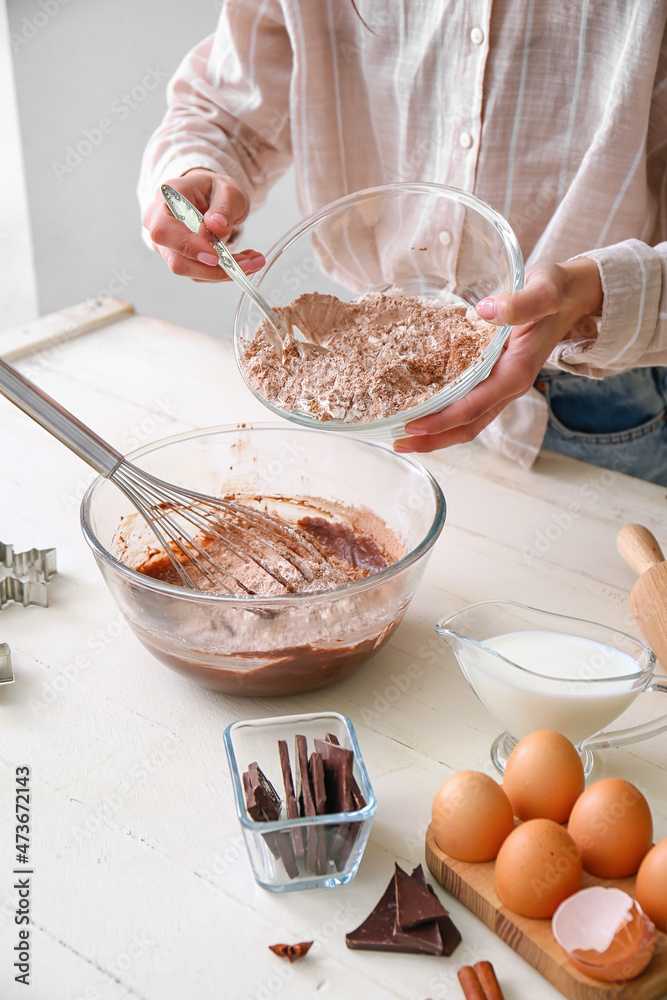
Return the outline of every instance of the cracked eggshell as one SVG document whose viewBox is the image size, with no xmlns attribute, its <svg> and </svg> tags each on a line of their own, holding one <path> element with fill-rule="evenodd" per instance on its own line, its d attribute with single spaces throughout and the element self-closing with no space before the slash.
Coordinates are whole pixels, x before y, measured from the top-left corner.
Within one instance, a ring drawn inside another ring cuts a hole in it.
<svg viewBox="0 0 667 1000">
<path fill-rule="evenodd" d="M 594 979 L 604 981 L 622 981 L 635 978 L 643 972 L 650 963 L 655 947 L 655 928 L 638 904 L 626 893 L 619 889 L 596 886 L 580 890 L 568 898 L 557 908 L 552 920 L 552 931 L 555 939 L 561 946 L 576 969 Z"/>
</svg>

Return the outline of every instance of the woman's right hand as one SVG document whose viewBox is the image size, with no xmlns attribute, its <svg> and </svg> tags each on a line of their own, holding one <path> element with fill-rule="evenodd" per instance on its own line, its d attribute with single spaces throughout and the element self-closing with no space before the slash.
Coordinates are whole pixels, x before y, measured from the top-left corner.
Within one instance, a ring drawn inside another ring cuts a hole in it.
<svg viewBox="0 0 667 1000">
<path fill-rule="evenodd" d="M 158 251 L 175 274 L 186 276 L 196 281 L 216 282 L 230 280 L 225 272 L 218 265 L 218 257 L 201 226 L 198 234 L 191 233 L 187 227 L 173 216 L 158 189 L 156 197 L 143 216 L 142 223 L 148 232 L 154 247 Z M 203 213 L 206 227 L 223 241 L 248 215 L 250 204 L 248 196 L 230 177 L 201 168 L 196 168 L 179 177 L 165 182 L 183 195 Z M 253 250 L 245 250 L 233 256 L 248 275 L 264 267 L 265 260 L 262 254 Z"/>
</svg>

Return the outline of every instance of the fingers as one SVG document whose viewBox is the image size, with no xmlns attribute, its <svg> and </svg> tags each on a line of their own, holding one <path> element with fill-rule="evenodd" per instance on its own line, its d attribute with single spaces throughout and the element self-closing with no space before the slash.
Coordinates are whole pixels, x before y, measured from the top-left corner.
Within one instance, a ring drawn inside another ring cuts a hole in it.
<svg viewBox="0 0 667 1000">
<path fill-rule="evenodd" d="M 438 433 L 400 439 L 394 442 L 394 450 L 400 453 L 428 453 L 458 444 L 467 443 L 473 440 L 504 408 L 512 400 L 508 399 L 502 403 L 487 411 L 475 421 L 448 429 Z"/>
<path fill-rule="evenodd" d="M 244 221 L 249 211 L 249 199 L 238 187 L 227 184 L 215 183 L 212 188 L 209 207 L 204 214 L 204 220 L 208 228 L 217 236 L 222 239 L 229 237 L 234 227 Z"/>
<path fill-rule="evenodd" d="M 200 226 L 199 233 L 193 233 L 179 220 L 174 218 L 158 190 L 155 200 L 145 213 L 142 221 L 150 236 L 152 242 L 173 273 L 198 281 L 215 282 L 230 280 L 226 274 L 218 265 L 218 256 L 211 245 L 212 233 L 223 239 L 249 214 L 249 200 L 246 194 L 227 177 L 205 170 L 193 170 L 182 176 L 167 182 L 192 202 L 203 213 L 205 222 L 210 218 L 210 226 Z M 257 251 L 249 249 L 233 255 L 247 275 L 261 269 L 265 263 L 263 255 Z"/>
<path fill-rule="evenodd" d="M 438 412 L 422 418 L 406 426 L 406 437 L 395 442 L 394 447 L 397 451 L 427 452 L 454 444 L 470 441 L 501 412 L 508 403 L 526 393 L 531 387 L 547 357 L 562 335 L 562 329 L 557 316 L 547 317 L 538 323 L 515 327 L 511 332 L 507 347 L 494 366 L 490 375 L 461 399 Z"/>
<path fill-rule="evenodd" d="M 534 322 L 546 316 L 555 314 L 560 309 L 562 298 L 562 276 L 558 265 L 543 265 L 537 264 L 529 270 L 524 288 L 514 293 L 503 293 L 484 299 L 478 303 L 476 310 L 479 316 L 498 325 L 522 325 Z"/>
</svg>

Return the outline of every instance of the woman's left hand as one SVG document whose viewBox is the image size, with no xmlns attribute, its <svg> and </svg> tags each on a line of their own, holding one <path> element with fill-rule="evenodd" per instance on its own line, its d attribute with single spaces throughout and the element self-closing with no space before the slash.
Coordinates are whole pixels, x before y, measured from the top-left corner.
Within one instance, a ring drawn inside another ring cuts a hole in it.
<svg viewBox="0 0 667 1000">
<path fill-rule="evenodd" d="M 517 292 L 501 294 L 482 300 L 477 307 L 477 315 L 498 325 L 510 324 L 512 328 L 504 350 L 487 378 L 461 399 L 440 411 L 410 423 L 406 428 L 406 437 L 394 442 L 394 450 L 402 452 L 429 452 L 473 439 L 513 400 L 525 394 L 532 386 L 540 370 L 556 345 L 567 337 L 574 324 L 602 308 L 603 294 L 597 263 L 589 258 L 578 258 L 561 264 L 540 262 L 527 269 L 525 287 Z"/>
</svg>

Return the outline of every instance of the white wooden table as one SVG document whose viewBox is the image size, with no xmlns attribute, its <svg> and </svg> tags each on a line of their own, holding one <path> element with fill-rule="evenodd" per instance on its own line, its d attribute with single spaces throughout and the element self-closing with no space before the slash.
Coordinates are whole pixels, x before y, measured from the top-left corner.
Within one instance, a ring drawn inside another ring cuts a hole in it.
<svg viewBox="0 0 667 1000">
<path fill-rule="evenodd" d="M 56 546 L 59 572 L 49 585 L 49 608 L 7 605 L 0 612 L 0 639 L 11 646 L 16 682 L 0 689 L 0 998 L 41 1000 L 256 1000 L 330 997 L 334 1000 L 454 1000 L 461 996 L 455 970 L 482 957 L 493 961 L 508 1000 L 556 1000 L 559 994 L 455 900 L 445 900 L 465 940 L 451 959 L 348 951 L 343 938 L 374 907 L 391 876 L 395 859 L 406 868 L 423 860 L 424 835 L 435 790 L 454 769 L 491 769 L 487 751 L 499 728 L 475 698 L 432 626 L 439 617 L 472 600 L 503 597 L 613 624 L 639 635 L 628 608 L 633 574 L 616 552 L 616 532 L 626 522 L 642 522 L 667 543 L 665 489 L 548 453 L 528 473 L 474 444 L 453 449 L 425 460 L 442 485 L 449 505 L 446 525 L 407 616 L 387 646 L 357 674 L 334 687 L 292 698 L 259 700 L 220 696 L 172 673 L 150 656 L 124 626 L 79 530 L 79 499 L 93 471 L 0 397 L 0 539 L 20 550 Z M 132 313 L 130 306 L 92 302 L 0 336 L 0 352 L 122 451 L 189 428 L 266 419 L 265 411 L 243 387 L 229 344 Z M 354 722 L 380 806 L 357 878 L 344 888 L 271 895 L 254 884 L 235 815 L 221 733 L 231 720 L 322 709 L 346 712 Z M 15 909 L 15 768 L 31 768 L 31 988 L 14 983 Z M 639 785 L 653 808 L 657 839 L 667 836 L 666 734 L 644 743 L 599 753 L 593 778 L 616 774 Z M 267 950 L 269 944 L 313 939 L 308 959 L 290 966 Z M 656 702 L 645 695 L 628 713 L 628 722 L 656 714 Z"/>
</svg>

